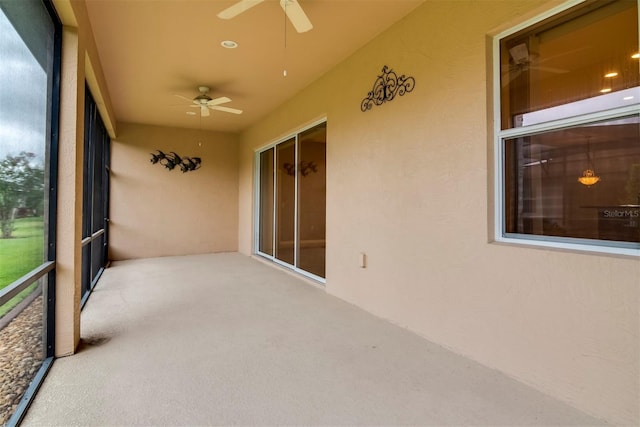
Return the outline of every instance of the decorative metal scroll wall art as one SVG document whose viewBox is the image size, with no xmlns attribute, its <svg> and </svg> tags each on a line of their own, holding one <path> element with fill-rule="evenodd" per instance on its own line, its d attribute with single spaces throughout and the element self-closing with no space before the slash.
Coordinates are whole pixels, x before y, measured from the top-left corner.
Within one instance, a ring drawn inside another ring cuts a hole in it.
<svg viewBox="0 0 640 427">
<path fill-rule="evenodd" d="M 164 166 L 169 171 L 174 169 L 177 167 L 184 173 L 196 170 L 200 168 L 202 162 L 200 157 L 180 157 L 177 153 L 173 152 L 165 153 L 157 149 L 157 154 L 151 153 L 151 157 L 150 161 L 153 165 L 158 163 Z"/>
<path fill-rule="evenodd" d="M 361 110 L 365 112 L 371 109 L 375 105 L 381 105 L 385 102 L 393 100 L 397 95 L 402 96 L 406 93 L 411 92 L 415 86 L 415 79 L 412 77 L 408 77 L 403 74 L 399 76 L 391 69 L 385 65 L 382 69 L 382 74 L 378 75 L 373 86 L 373 90 L 368 93 L 367 97 L 362 100 L 361 106 Z"/>
</svg>

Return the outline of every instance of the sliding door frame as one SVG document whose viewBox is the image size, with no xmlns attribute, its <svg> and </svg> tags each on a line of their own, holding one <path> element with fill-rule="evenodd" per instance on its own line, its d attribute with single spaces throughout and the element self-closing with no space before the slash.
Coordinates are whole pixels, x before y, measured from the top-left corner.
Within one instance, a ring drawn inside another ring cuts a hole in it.
<svg viewBox="0 0 640 427">
<path fill-rule="evenodd" d="M 87 85 L 85 83 L 85 127 L 83 173 L 83 209 L 82 218 L 83 238 L 81 242 L 82 252 L 82 286 L 81 307 L 83 308 L 101 276 L 108 261 L 109 191 L 110 169 L 110 147 L 111 141 L 98 110 L 97 105 Z"/>
<path fill-rule="evenodd" d="M 323 285 L 326 283 L 326 279 L 298 267 L 299 207 L 299 155 L 300 151 L 299 144 L 299 135 L 312 128 L 327 122 L 326 117 L 315 121 L 255 151 L 254 160 L 254 210 L 253 217 L 254 229 L 253 250 L 254 254 L 261 256 L 283 267 L 294 271 Z M 295 199 L 294 208 L 293 265 L 277 258 L 277 228 L 278 224 L 277 209 L 277 188 L 278 184 L 277 173 L 278 158 L 276 146 L 293 139 L 294 141 L 295 175 L 294 187 Z M 269 150 L 273 150 L 273 188 L 272 237 L 272 255 L 260 251 L 261 207 L 261 154 Z"/>
</svg>

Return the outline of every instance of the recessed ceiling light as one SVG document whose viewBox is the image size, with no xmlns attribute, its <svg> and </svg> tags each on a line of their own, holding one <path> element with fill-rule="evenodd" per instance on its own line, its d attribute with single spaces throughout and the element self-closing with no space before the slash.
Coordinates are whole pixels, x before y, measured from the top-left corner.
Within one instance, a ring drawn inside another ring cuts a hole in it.
<svg viewBox="0 0 640 427">
<path fill-rule="evenodd" d="M 197 114 L 196 113 L 192 111 L 187 111 L 186 114 L 189 115 L 193 116 Z"/>
<path fill-rule="evenodd" d="M 611 92 L 612 89 L 610 88 L 604 88 L 599 91 L 602 93 L 606 93 Z"/>
<path fill-rule="evenodd" d="M 634 99 L 634 96 L 627 96 L 622 99 L 624 100 L 630 100 Z"/>
<path fill-rule="evenodd" d="M 605 78 L 610 78 L 618 76 L 618 73 L 616 72 L 611 72 L 604 75 Z"/>
<path fill-rule="evenodd" d="M 221 46 L 228 49 L 233 49 L 238 47 L 238 43 L 234 41 L 230 40 L 225 40 L 221 42 Z"/>
<path fill-rule="evenodd" d="M 640 59 L 640 53 L 636 53 L 631 56 L 634 59 Z"/>
</svg>

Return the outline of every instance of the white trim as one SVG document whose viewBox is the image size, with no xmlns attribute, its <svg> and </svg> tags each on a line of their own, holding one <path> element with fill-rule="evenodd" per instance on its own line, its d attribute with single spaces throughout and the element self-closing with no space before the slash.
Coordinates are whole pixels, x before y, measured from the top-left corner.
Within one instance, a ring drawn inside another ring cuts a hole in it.
<svg viewBox="0 0 640 427">
<path fill-rule="evenodd" d="M 257 252 L 259 249 L 259 235 L 260 231 L 259 227 L 260 209 L 261 194 L 260 177 L 260 169 L 261 165 L 260 152 L 254 152 L 254 178 L 253 187 L 255 190 L 254 195 L 253 218 L 253 237 L 252 252 Z"/>
<path fill-rule="evenodd" d="M 587 0 L 568 0 L 566 2 L 551 8 L 546 11 L 531 18 L 494 36 L 494 40 L 498 40 L 528 28 L 546 19 L 550 18 L 571 8 L 585 2 Z"/>
<path fill-rule="evenodd" d="M 640 248 L 636 249 L 625 247 L 604 245 L 608 241 L 599 242 L 592 244 L 587 244 L 563 242 L 552 240 L 546 236 L 532 236 L 522 237 L 501 236 L 496 238 L 495 242 L 506 243 L 510 243 L 518 245 L 536 247 L 541 247 L 557 249 L 563 249 L 581 252 L 585 252 L 599 254 L 607 254 L 622 255 L 634 257 L 640 257 Z M 539 237 L 540 239 L 534 238 Z"/>
<path fill-rule="evenodd" d="M 599 112 L 591 113 L 580 116 L 575 116 L 527 126 L 512 128 L 498 131 L 499 136 L 504 139 L 508 139 L 517 137 L 533 135 L 550 131 L 566 129 L 572 127 L 634 116 L 640 115 L 640 104 L 636 104 L 626 107 L 622 107 L 612 110 L 607 110 Z"/>
<path fill-rule="evenodd" d="M 564 117 L 560 119 L 531 125 L 503 130 L 501 120 L 500 41 L 504 38 L 523 30 L 580 4 L 586 0 L 570 0 L 494 36 L 492 42 L 493 100 L 493 133 L 492 137 L 494 150 L 494 231 L 493 242 L 508 243 L 526 246 L 560 249 L 601 254 L 609 254 L 640 257 L 640 243 L 590 240 L 586 239 L 559 238 L 550 236 L 507 234 L 505 228 L 504 213 L 505 209 L 504 202 L 505 195 L 504 188 L 504 140 L 572 127 L 591 123 L 599 122 L 632 116 L 640 114 L 640 103 L 636 102 L 632 105 L 569 117 Z"/>
<path fill-rule="evenodd" d="M 584 117 L 595 113 L 612 112 L 627 108 L 633 108 L 640 103 L 640 87 L 634 87 L 615 91 L 604 94 L 575 101 L 548 108 L 532 111 L 521 115 L 522 125 L 518 127 L 529 127 L 538 124 L 546 123 L 555 121 L 557 117 L 563 117 L 567 118 L 576 117 Z"/>
<path fill-rule="evenodd" d="M 259 251 L 255 251 L 254 255 L 259 256 L 281 267 L 315 281 L 319 284 L 323 286 L 326 284 L 326 279 L 309 272 L 296 267 L 272 256 L 268 254 Z"/>
<path fill-rule="evenodd" d="M 279 144 L 295 137 L 299 134 L 320 124 L 327 122 L 327 118 L 328 117 L 324 116 L 321 118 L 313 121 L 295 130 L 273 140 L 268 144 L 258 148 L 253 151 L 259 153 L 267 150 L 274 147 Z"/>
<path fill-rule="evenodd" d="M 275 198 L 276 193 L 277 189 L 277 167 L 276 169 L 277 161 L 277 152 L 275 144 L 271 149 L 273 152 L 273 162 L 272 181 L 273 185 L 272 192 L 273 196 L 272 217 L 272 245 L 271 247 L 272 255 L 275 259 L 276 245 L 276 229 L 277 221 L 276 223 L 277 204 Z"/>
<path fill-rule="evenodd" d="M 300 178 L 299 173 L 299 152 L 300 154 L 299 145 L 299 137 L 300 133 L 297 133 L 295 137 L 294 144 L 294 201 L 295 199 L 294 208 L 294 216 L 293 220 L 294 225 L 293 259 L 293 265 L 297 268 L 298 264 L 299 242 L 299 204 L 300 206 L 299 182 Z"/>
</svg>

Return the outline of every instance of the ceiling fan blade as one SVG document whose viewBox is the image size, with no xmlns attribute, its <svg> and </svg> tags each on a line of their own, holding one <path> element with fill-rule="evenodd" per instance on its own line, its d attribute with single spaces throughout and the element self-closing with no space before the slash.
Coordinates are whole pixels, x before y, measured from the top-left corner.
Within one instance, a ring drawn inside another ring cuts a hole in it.
<svg viewBox="0 0 640 427">
<path fill-rule="evenodd" d="M 313 26 L 297 0 L 280 0 L 280 4 L 289 19 L 295 28 L 297 32 L 302 33 L 311 30 Z"/>
<path fill-rule="evenodd" d="M 507 71 L 502 73 L 501 79 L 501 85 L 503 88 L 510 84 L 515 80 L 522 74 L 523 70 L 518 68 L 511 68 Z"/>
<path fill-rule="evenodd" d="M 207 102 L 208 107 L 209 106 L 213 106 L 229 102 L 231 101 L 231 99 L 227 97 L 218 97 L 220 98 L 213 99 Z"/>
<path fill-rule="evenodd" d="M 201 116 L 206 117 L 210 115 L 210 113 L 207 107 L 205 106 L 201 106 Z"/>
<path fill-rule="evenodd" d="M 188 98 L 181 95 L 176 94 L 173 96 L 175 96 L 182 99 L 187 101 L 191 103 L 192 101 L 193 103 L 193 99 L 192 98 Z"/>
<path fill-rule="evenodd" d="M 532 66 L 529 68 L 534 69 L 541 71 L 544 71 L 557 74 L 562 74 L 570 72 L 568 70 L 550 67 L 538 66 Z"/>
<path fill-rule="evenodd" d="M 241 110 L 227 107 L 217 106 L 212 106 L 208 108 L 211 108 L 212 110 L 216 110 L 230 113 L 235 114 L 241 114 L 244 112 Z"/>
<path fill-rule="evenodd" d="M 217 14 L 218 17 L 224 19 L 230 19 L 255 6 L 263 2 L 265 0 L 242 0 L 237 3 L 224 10 Z"/>
</svg>

